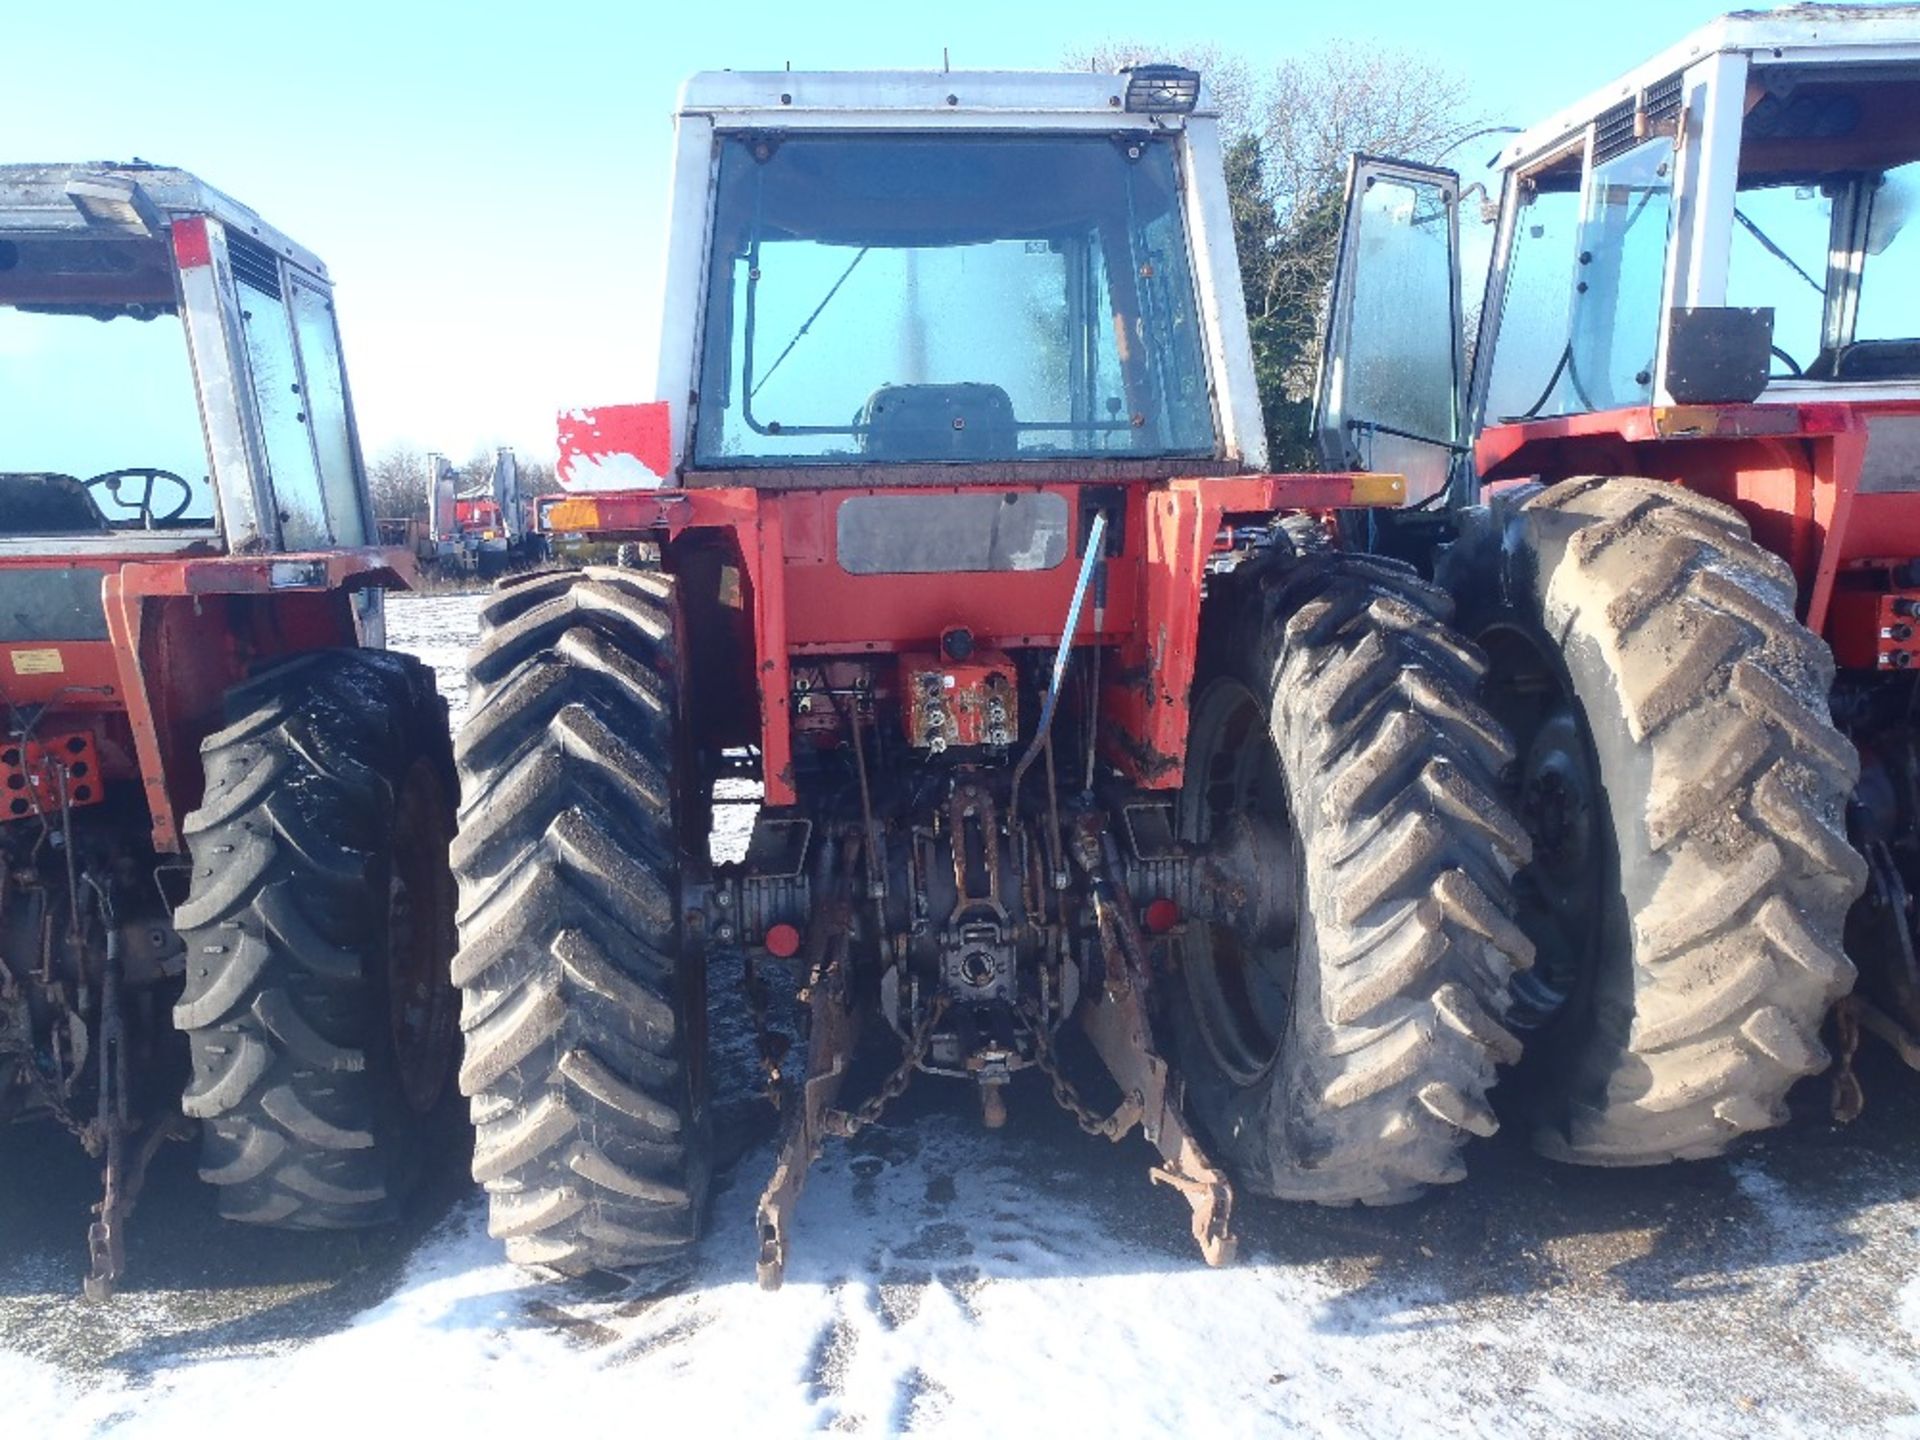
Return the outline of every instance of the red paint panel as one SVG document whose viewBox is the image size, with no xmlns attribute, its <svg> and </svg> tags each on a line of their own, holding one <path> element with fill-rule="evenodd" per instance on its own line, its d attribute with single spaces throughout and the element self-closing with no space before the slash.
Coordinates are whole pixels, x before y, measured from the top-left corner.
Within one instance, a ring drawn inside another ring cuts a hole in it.
<svg viewBox="0 0 1920 1440">
<path fill-rule="evenodd" d="M 44 706 L 57 699 L 61 710 L 107 711 L 122 708 L 113 646 L 107 641 L 36 641 L 0 644 L 0 696 L 15 707 Z"/>
<path fill-rule="evenodd" d="M 834 548 L 838 503 L 853 495 L 914 495 L 968 493 L 968 487 L 809 492 L 768 497 L 768 509 L 777 509 L 787 530 L 787 647 L 797 654 L 882 653 L 931 648 L 945 630 L 964 625 L 982 646 L 1024 647 L 1057 643 L 1078 574 L 1077 545 L 1052 570 L 880 575 L 849 573 L 838 564 Z M 1129 630 L 1136 612 L 1139 539 L 1132 538 L 1127 552 L 1109 561 L 1109 603 L 1102 634 L 1110 638 Z M 1061 495 L 1068 505 L 1070 534 L 1078 535 L 1080 490 L 1072 486 L 1045 486 L 1044 491 Z"/>
<path fill-rule="evenodd" d="M 788 564 L 822 565 L 832 563 L 833 551 L 829 495 L 816 493 L 802 493 L 786 496 L 782 502 L 784 538 L 784 558 Z"/>
<path fill-rule="evenodd" d="M 543 528 L 679 537 L 698 530 L 729 532 L 744 573 L 743 598 L 751 618 L 767 805 L 794 804 L 792 657 L 931 652 L 943 632 L 964 625 L 981 646 L 1004 650 L 1056 645 L 1078 573 L 1072 554 L 1050 571 L 873 575 L 842 570 L 834 553 L 838 503 L 851 495 L 958 493 L 1009 488 L 1004 483 L 968 484 L 962 472 L 951 486 L 871 487 L 782 492 L 731 486 L 692 490 L 610 490 L 542 502 Z M 1107 561 L 1107 603 L 1097 632 L 1084 616 L 1082 637 L 1108 648 L 1105 739 L 1116 762 L 1143 784 L 1164 788 L 1180 784 L 1205 567 L 1227 520 L 1398 502 L 1398 488 L 1370 475 L 1304 474 L 1189 478 L 1127 484 L 1122 503 L 1124 548 Z M 581 455 L 616 438 L 609 424 L 579 413 L 568 443 Z M 1060 493 L 1068 502 L 1076 538 L 1085 488 L 1075 483 L 1011 487 Z M 665 407 L 657 407 L 656 423 L 664 436 Z"/>
<path fill-rule="evenodd" d="M 1563 448 L 1570 442 L 1690 442 L 1836 434 L 1858 427 L 1857 406 L 1829 403 L 1801 405 L 1755 405 L 1632 407 L 1490 426 L 1475 441 L 1475 465 L 1481 477 L 1488 480 L 1525 476 L 1543 453 Z"/>
<path fill-rule="evenodd" d="M 181 271 L 211 266 L 211 252 L 207 221 L 200 217 L 190 217 L 175 220 L 170 227 L 176 264 Z"/>
<path fill-rule="evenodd" d="M 562 411 L 557 419 L 559 458 L 556 474 L 564 486 L 581 489 L 640 489 L 659 486 L 671 467 L 670 406 L 664 401 Z"/>
</svg>

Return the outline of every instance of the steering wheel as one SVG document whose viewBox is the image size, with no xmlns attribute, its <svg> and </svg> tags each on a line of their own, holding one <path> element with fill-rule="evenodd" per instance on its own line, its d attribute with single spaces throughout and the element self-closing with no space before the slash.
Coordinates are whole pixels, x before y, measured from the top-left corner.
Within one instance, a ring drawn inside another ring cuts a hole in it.
<svg viewBox="0 0 1920 1440">
<path fill-rule="evenodd" d="M 134 508 L 145 529 L 167 524 L 181 517 L 193 502 L 196 492 L 188 480 L 174 472 L 156 467 L 129 467 L 99 473 L 81 482 L 89 490 L 103 485 L 111 499 L 122 508 Z M 166 514 L 156 514 L 153 499 L 156 487 L 162 481 L 177 487 L 180 493 L 179 501 Z M 122 483 L 131 480 L 142 481 L 137 505 L 121 494 Z"/>
</svg>

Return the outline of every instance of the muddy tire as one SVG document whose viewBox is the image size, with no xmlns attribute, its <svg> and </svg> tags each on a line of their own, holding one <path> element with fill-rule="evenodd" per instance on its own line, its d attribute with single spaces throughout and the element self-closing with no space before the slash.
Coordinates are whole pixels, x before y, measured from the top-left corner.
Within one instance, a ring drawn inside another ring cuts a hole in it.
<svg viewBox="0 0 1920 1440">
<path fill-rule="evenodd" d="M 447 862 L 456 790 L 444 706 L 419 662 L 387 652 L 346 650 L 307 655 L 237 687 L 226 697 L 226 725 L 201 746 L 207 785 L 201 805 L 183 823 L 193 870 L 189 896 L 173 916 L 185 945 L 188 973 L 173 1021 L 189 1040 L 193 1069 L 182 1108 L 203 1123 L 201 1177 L 220 1189 L 219 1209 L 228 1219 L 301 1228 L 357 1227 L 391 1219 L 421 1173 L 436 1119 L 444 1116 L 457 1050 L 457 1003 L 446 973 L 453 946 L 454 890 Z"/>
<path fill-rule="evenodd" d="M 463 993 L 461 1089 L 470 1097 L 476 1137 L 474 1174 L 490 1195 L 490 1229 L 515 1261 L 573 1275 L 680 1263 L 700 1231 L 712 1142 L 705 1101 L 704 973 L 681 943 L 681 675 L 675 583 L 658 572 L 596 567 L 509 583 L 484 604 L 479 645 L 470 658 L 471 708 L 456 747 L 465 796 L 453 856 L 461 887 L 460 947 L 453 974 Z"/>
<path fill-rule="evenodd" d="M 1475 703 L 1483 662 L 1449 630 L 1446 594 L 1389 561 L 1283 546 L 1225 578 L 1207 602 L 1180 826 L 1226 909 L 1191 921 L 1173 944 L 1174 971 L 1162 988 L 1191 1109 L 1236 1179 L 1258 1194 L 1324 1203 L 1393 1203 L 1463 1175 L 1462 1144 L 1496 1128 L 1486 1093 L 1520 1047 L 1500 1023 L 1510 974 L 1529 962 L 1529 944 L 1510 920 L 1509 878 L 1526 857 L 1526 837 L 1498 799 L 1496 776 L 1512 755 L 1503 732 Z"/>
<path fill-rule="evenodd" d="M 1529 1087 L 1537 1091 L 1536 1144 L 1548 1155 L 1585 1164 L 1631 1165 L 1716 1155 L 1741 1134 L 1783 1122 L 1788 1088 L 1828 1064 L 1818 1036 L 1826 1011 L 1854 979 L 1840 940 L 1845 914 L 1864 884 L 1865 864 L 1845 838 L 1844 816 L 1859 760 L 1827 709 L 1834 668 L 1827 646 L 1795 619 L 1795 579 L 1783 561 L 1754 543 L 1737 511 L 1661 480 L 1586 477 L 1510 495 L 1470 517 L 1466 539 L 1441 575 L 1459 590 L 1496 668 L 1488 700 L 1520 737 L 1515 804 L 1535 841 L 1535 863 L 1521 876 L 1522 923 L 1539 945 L 1540 965 L 1516 987 L 1515 1020 L 1527 1035 Z"/>
</svg>

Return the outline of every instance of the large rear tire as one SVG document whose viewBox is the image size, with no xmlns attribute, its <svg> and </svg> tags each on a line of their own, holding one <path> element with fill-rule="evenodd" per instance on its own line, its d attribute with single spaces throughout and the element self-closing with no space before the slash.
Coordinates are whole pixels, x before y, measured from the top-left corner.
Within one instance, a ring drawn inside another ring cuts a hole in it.
<svg viewBox="0 0 1920 1440">
<path fill-rule="evenodd" d="M 1483 664 L 1449 629 L 1447 596 L 1386 560 L 1281 547 L 1223 579 L 1207 602 L 1180 824 L 1183 839 L 1202 850 L 1203 888 L 1227 898 L 1224 913 L 1192 920 L 1174 943 L 1176 972 L 1167 986 L 1172 1027 L 1192 1109 L 1237 1180 L 1259 1194 L 1331 1204 L 1396 1202 L 1463 1175 L 1462 1144 L 1496 1128 L 1487 1097 L 1499 1062 L 1517 1057 L 1518 1045 L 1500 1024 L 1510 973 L 1529 962 L 1530 947 L 1510 919 L 1509 878 L 1526 857 L 1526 836 L 1497 799 L 1496 773 L 1512 758 L 1505 736 L 1474 700 Z"/>
<path fill-rule="evenodd" d="M 1857 776 L 1858 755 L 1832 724 L 1827 698 L 1835 667 L 1825 644 L 1795 619 L 1795 578 L 1782 560 L 1754 543 L 1737 511 L 1665 481 L 1620 477 L 1579 479 L 1508 495 L 1469 517 L 1464 541 L 1442 569 L 1496 667 L 1488 699 L 1521 744 L 1517 807 L 1534 840 L 1535 862 L 1521 877 L 1522 923 L 1537 943 L 1541 964 L 1518 984 L 1513 1019 L 1526 1035 L 1528 1083 L 1537 1093 L 1536 1145 L 1551 1156 L 1585 1164 L 1631 1165 L 1716 1155 L 1741 1134 L 1783 1122 L 1787 1089 L 1828 1062 L 1817 1035 L 1827 1010 L 1854 978 L 1840 941 L 1845 914 L 1864 884 L 1865 863 L 1847 842 L 1843 814 Z"/>
<path fill-rule="evenodd" d="M 673 580 L 660 573 L 596 567 L 508 582 L 482 607 L 480 643 L 470 658 L 471 708 L 456 747 L 465 796 L 453 858 L 463 893 L 455 980 L 463 992 L 466 1053 L 460 1076 L 476 1130 L 474 1173 L 490 1196 L 490 1229 L 514 1260 L 572 1275 L 653 1266 L 681 1257 L 699 1234 L 711 1161 L 705 1086 L 705 974 L 682 942 L 679 888 L 684 816 L 678 604 Z"/>
<path fill-rule="evenodd" d="M 420 1176 L 432 1122 L 449 1093 L 457 1044 L 456 1001 L 446 973 L 453 946 L 454 891 L 447 861 L 456 791 L 444 708 L 427 670 L 411 658 L 380 651 L 344 650 L 306 655 L 235 688 L 226 698 L 227 725 L 202 743 L 206 792 L 183 826 L 193 866 L 190 893 L 173 917 L 187 949 L 186 984 L 173 1018 L 190 1043 L 193 1071 L 182 1108 L 203 1122 L 202 1177 L 220 1189 L 220 1212 L 229 1219 L 302 1228 L 355 1227 L 389 1220 Z"/>
</svg>

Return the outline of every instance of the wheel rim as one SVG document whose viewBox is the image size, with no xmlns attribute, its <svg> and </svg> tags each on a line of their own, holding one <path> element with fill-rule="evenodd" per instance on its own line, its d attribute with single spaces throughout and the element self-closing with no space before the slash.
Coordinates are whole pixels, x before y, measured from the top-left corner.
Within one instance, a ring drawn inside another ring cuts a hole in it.
<svg viewBox="0 0 1920 1440">
<path fill-rule="evenodd" d="M 387 967 L 388 1029 L 397 1083 L 411 1111 L 424 1115 L 436 1106 L 447 1084 L 457 1031 L 457 1016 L 449 976 L 455 942 L 447 865 L 448 847 L 439 785 L 424 761 L 411 770 L 398 798 L 392 863 L 389 872 Z"/>
<path fill-rule="evenodd" d="M 1603 900 L 1612 881 L 1604 835 L 1605 811 L 1595 750 L 1562 666 L 1530 628 L 1504 622 L 1488 628 L 1479 639 L 1490 659 L 1487 705 L 1515 738 L 1519 749 L 1517 810 L 1532 843 L 1533 859 L 1514 879 L 1519 925 L 1536 947 L 1536 964 L 1513 977 L 1507 1025 L 1519 1030 L 1538 1030 L 1563 1014 L 1590 968 L 1602 942 Z"/>
<path fill-rule="evenodd" d="M 1197 848 L 1195 912 L 1180 942 L 1180 971 L 1198 1035 L 1215 1065 L 1236 1085 L 1250 1084 L 1274 1065 L 1290 1020 L 1297 964 L 1295 919 L 1301 878 L 1279 759 L 1268 730 L 1266 709 L 1251 691 L 1233 681 L 1218 681 L 1206 692 L 1195 712 L 1186 781 L 1180 796 L 1181 835 Z"/>
</svg>

